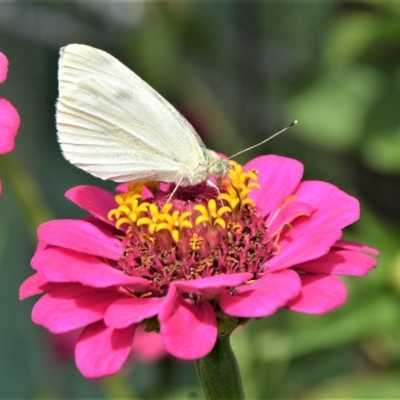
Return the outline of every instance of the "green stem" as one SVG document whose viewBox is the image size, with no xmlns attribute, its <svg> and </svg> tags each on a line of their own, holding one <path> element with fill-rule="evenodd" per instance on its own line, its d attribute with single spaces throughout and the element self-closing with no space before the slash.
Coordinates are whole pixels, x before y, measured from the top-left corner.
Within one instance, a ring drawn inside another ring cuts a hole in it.
<svg viewBox="0 0 400 400">
<path fill-rule="evenodd" d="M 205 394 L 206 400 L 243 400 L 245 399 L 238 365 L 230 343 L 230 335 L 225 335 L 218 338 L 213 350 L 206 356 L 195 361 L 197 373 Z"/>
</svg>

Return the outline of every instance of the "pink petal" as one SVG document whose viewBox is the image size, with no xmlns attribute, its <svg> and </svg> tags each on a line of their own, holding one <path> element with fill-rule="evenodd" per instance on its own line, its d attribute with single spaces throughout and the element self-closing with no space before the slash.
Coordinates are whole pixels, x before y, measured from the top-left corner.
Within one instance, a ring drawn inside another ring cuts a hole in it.
<svg viewBox="0 0 400 400">
<path fill-rule="evenodd" d="M 130 285 L 131 287 L 139 290 L 148 288 L 149 283 L 146 279 L 134 277 L 127 275 L 123 272 L 112 267 L 97 257 L 72 250 L 63 248 L 51 247 L 36 253 L 31 262 L 32 267 L 43 274 L 49 281 L 58 282 L 78 282 L 84 285 L 101 288 L 119 285 Z"/>
<path fill-rule="evenodd" d="M 65 195 L 68 199 L 104 222 L 113 226 L 115 226 L 114 222 L 108 219 L 108 212 L 118 206 L 115 200 L 115 196 L 103 189 L 93 186 L 78 186 L 67 191 Z"/>
<path fill-rule="evenodd" d="M 89 223 L 97 228 L 107 236 L 116 237 L 121 236 L 121 231 L 117 229 L 113 226 L 109 224 L 104 222 L 98 218 L 91 215 L 89 215 L 81 219 Z"/>
<path fill-rule="evenodd" d="M 296 198 L 300 201 L 308 202 L 318 208 L 310 217 L 300 217 L 293 221 L 292 225 L 293 229 L 284 231 L 281 235 L 279 240 L 280 252 L 267 263 L 270 268 L 266 271 L 272 271 L 284 268 L 320 257 L 329 252 L 331 247 L 341 238 L 343 227 L 358 218 L 359 212 L 359 204 L 357 200 L 341 191 L 334 186 L 323 182 L 312 182 L 310 181 L 301 183 L 296 191 Z"/>
<path fill-rule="evenodd" d="M 121 368 L 130 354 L 133 340 L 135 333 L 135 325 L 124 329 L 114 329 L 107 327 L 100 321 L 85 328 L 78 341 L 75 348 L 75 357 L 77 366 L 81 373 L 87 378 L 97 378 L 117 373 Z"/>
<path fill-rule="evenodd" d="M 4 154 L 9 152 L 14 149 L 14 139 L 18 131 L 20 123 L 20 118 L 18 113 L 16 109 L 12 106 L 10 102 L 0 97 L 0 154 Z"/>
<path fill-rule="evenodd" d="M 309 221 L 311 222 L 296 226 L 293 230 L 287 231 L 281 237 L 279 242 L 280 252 L 266 263 L 264 270 L 268 273 L 290 267 L 300 263 L 320 257 L 328 253 L 333 245 L 342 235 L 341 229 L 331 226 L 314 226 L 313 221 Z"/>
<path fill-rule="evenodd" d="M 258 171 L 258 182 L 261 186 L 260 190 L 255 189 L 250 193 L 249 197 L 255 200 L 256 204 L 261 210 L 263 215 L 267 215 L 273 210 L 279 207 L 286 198 L 293 193 L 300 181 L 303 173 L 303 165 L 296 160 L 274 155 L 268 155 L 255 158 L 245 165 L 244 170 L 254 169 Z"/>
<path fill-rule="evenodd" d="M 320 258 L 303 263 L 296 266 L 296 269 L 309 273 L 337 274 L 362 276 L 367 274 L 372 268 L 376 267 L 377 261 L 369 255 L 349 250 L 335 250 L 337 251 L 332 251 Z"/>
<path fill-rule="evenodd" d="M 0 83 L 1 83 L 5 81 L 7 77 L 8 67 L 8 60 L 6 56 L 1 52 L 0 53 Z"/>
<path fill-rule="evenodd" d="M 121 243 L 116 237 L 111 234 L 107 234 L 102 230 L 88 222 L 80 220 L 69 220 L 55 220 L 44 223 L 38 229 L 38 234 L 39 240 L 49 244 L 66 248 L 81 252 L 107 258 L 108 259 L 118 260 L 123 252 L 123 247 Z"/>
<path fill-rule="evenodd" d="M 206 301 L 202 301 L 197 305 L 192 304 L 184 300 L 173 283 L 171 284 L 167 295 L 164 301 L 163 307 L 160 311 L 158 317 L 160 324 L 160 331 L 164 341 L 165 346 L 168 352 L 176 357 L 183 359 L 197 359 L 203 357 L 211 351 L 215 344 L 217 339 L 217 323 L 215 313 L 210 303 Z"/>
<path fill-rule="evenodd" d="M 63 284 L 63 286 L 49 292 L 39 299 L 33 308 L 32 313 L 32 320 L 37 324 L 44 326 L 53 333 L 60 333 L 72 330 L 97 321 L 102 319 L 109 305 L 116 301 L 126 296 L 114 290 L 97 290 L 77 284 Z"/>
<path fill-rule="evenodd" d="M 46 243 L 42 241 L 39 241 L 36 248 L 35 253 L 35 254 L 46 249 L 46 248 L 51 247 L 51 246 Z"/>
<path fill-rule="evenodd" d="M 217 275 L 200 279 L 188 281 L 178 281 L 174 284 L 180 289 L 188 293 L 193 293 L 200 294 L 207 298 L 211 298 L 218 294 L 227 287 L 235 287 L 252 278 L 253 275 L 250 273 L 238 273 L 236 274 L 222 275 Z"/>
<path fill-rule="evenodd" d="M 150 318 L 158 314 L 163 302 L 160 298 L 136 298 L 132 297 L 119 300 L 113 303 L 107 310 L 105 314 L 104 321 L 107 326 L 115 328 L 124 328 L 134 323 L 141 323 L 145 318 Z"/>
<path fill-rule="evenodd" d="M 312 314 L 323 314 L 332 310 L 344 304 L 347 296 L 345 285 L 340 280 L 333 276 L 301 274 L 300 277 L 302 281 L 302 286 L 301 291 L 298 297 L 288 302 L 286 307 L 294 311 Z"/>
<path fill-rule="evenodd" d="M 118 185 L 117 185 L 115 189 L 116 192 L 119 193 L 125 193 L 129 191 L 128 184 L 129 183 L 123 183 Z"/>
<path fill-rule="evenodd" d="M 136 330 L 134 339 L 132 347 L 132 353 L 134 358 L 146 362 L 154 362 L 167 355 L 167 351 L 166 350 L 163 342 L 162 337 L 159 333 L 153 332 L 147 332 L 142 328 L 138 327 Z"/>
<path fill-rule="evenodd" d="M 336 248 L 343 249 L 352 250 L 369 254 L 372 256 L 378 257 L 380 255 L 378 250 L 375 249 L 361 244 L 359 243 L 341 240 L 338 240 L 333 247 Z"/>
<path fill-rule="evenodd" d="M 268 316 L 275 313 L 279 308 L 284 307 L 287 301 L 297 296 L 301 287 L 301 282 L 297 273 L 290 270 L 284 270 L 272 274 L 266 275 L 253 283 L 240 287 L 236 293 L 232 295 L 227 290 L 221 293 L 219 301 L 220 307 L 226 314 L 238 317 L 251 318 L 256 318 Z"/>
<path fill-rule="evenodd" d="M 284 226 L 289 224 L 295 219 L 300 216 L 309 216 L 317 209 L 312 204 L 296 201 L 290 201 L 284 205 L 281 209 L 278 209 L 276 213 L 271 213 L 269 217 L 266 221 L 268 228 L 268 233 L 270 237 L 274 237 Z"/>
<path fill-rule="evenodd" d="M 307 202 L 318 207 L 318 211 L 313 216 L 313 218 L 319 218 L 320 222 L 342 228 L 358 220 L 360 212 L 360 209 L 358 200 L 342 191 L 335 186 L 325 182 L 315 181 L 306 181 L 301 182 L 295 193 L 297 200 Z"/>
<path fill-rule="evenodd" d="M 40 273 L 36 273 L 25 280 L 20 287 L 19 292 L 19 299 L 22 300 L 33 295 L 40 294 L 44 292 L 43 285 L 47 284 L 48 280 Z"/>
</svg>

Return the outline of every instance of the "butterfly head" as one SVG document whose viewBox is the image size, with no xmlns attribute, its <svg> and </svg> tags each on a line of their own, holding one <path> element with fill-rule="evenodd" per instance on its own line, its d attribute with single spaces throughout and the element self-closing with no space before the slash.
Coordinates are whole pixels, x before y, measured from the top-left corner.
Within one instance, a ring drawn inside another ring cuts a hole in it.
<svg viewBox="0 0 400 400">
<path fill-rule="evenodd" d="M 224 178 L 228 174 L 229 168 L 228 160 L 222 159 L 218 154 L 213 151 L 208 149 L 204 149 L 203 151 L 205 158 L 205 165 L 207 169 L 207 173 L 208 177 L 214 176 L 218 179 Z"/>
</svg>

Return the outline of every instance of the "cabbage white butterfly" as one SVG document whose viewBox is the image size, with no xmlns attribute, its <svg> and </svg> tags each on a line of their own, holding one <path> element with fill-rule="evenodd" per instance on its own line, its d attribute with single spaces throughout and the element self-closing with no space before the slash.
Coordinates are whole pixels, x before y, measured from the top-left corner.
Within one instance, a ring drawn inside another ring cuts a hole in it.
<svg viewBox="0 0 400 400">
<path fill-rule="evenodd" d="M 206 181 L 212 176 L 219 178 L 224 177 L 229 169 L 227 161 L 220 158 L 214 151 L 207 149 L 201 139 L 187 120 L 168 102 L 145 82 L 115 58 L 104 51 L 85 45 L 72 44 L 61 48 L 58 73 L 59 83 L 59 96 L 56 109 L 56 119 L 58 138 L 63 154 L 68 161 L 87 172 L 102 179 L 108 179 L 118 182 L 125 182 L 139 180 L 153 180 L 174 183 L 178 186 L 193 185 Z"/>
</svg>

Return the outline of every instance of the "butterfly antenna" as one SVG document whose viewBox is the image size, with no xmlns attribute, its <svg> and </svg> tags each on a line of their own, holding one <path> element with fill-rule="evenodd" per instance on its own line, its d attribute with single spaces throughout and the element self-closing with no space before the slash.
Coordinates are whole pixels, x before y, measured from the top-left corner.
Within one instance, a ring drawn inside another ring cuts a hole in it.
<svg viewBox="0 0 400 400">
<path fill-rule="evenodd" d="M 232 159 L 234 157 L 238 156 L 238 155 L 248 151 L 261 145 L 272 139 L 282 133 L 286 131 L 298 123 L 297 119 L 296 121 L 295 119 L 293 122 L 286 127 L 280 131 L 276 133 L 264 140 L 259 143 L 256 144 L 243 150 L 229 157 L 229 159 Z"/>
</svg>

